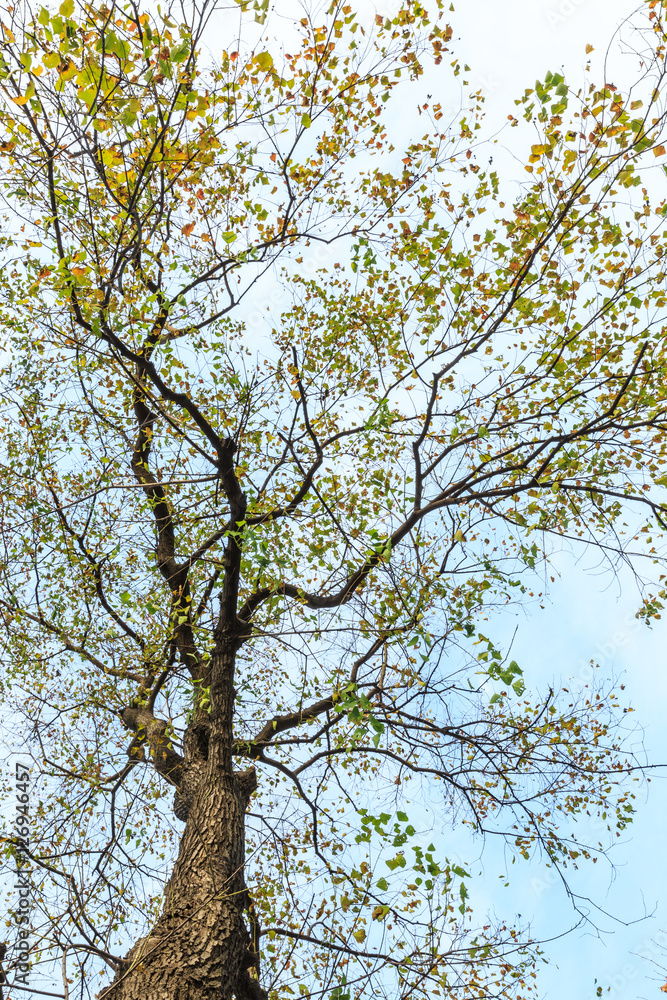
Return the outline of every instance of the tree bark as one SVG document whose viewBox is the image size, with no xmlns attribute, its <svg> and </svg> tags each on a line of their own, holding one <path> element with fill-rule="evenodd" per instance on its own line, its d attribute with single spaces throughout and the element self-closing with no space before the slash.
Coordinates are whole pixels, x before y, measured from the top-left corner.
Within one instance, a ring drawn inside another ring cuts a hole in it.
<svg viewBox="0 0 667 1000">
<path fill-rule="evenodd" d="M 113 982 L 99 997 L 108 1000 L 266 1000 L 267 995 L 249 970 L 258 963 L 244 915 L 250 903 L 244 880 L 245 840 L 245 811 L 257 783 L 254 768 L 239 773 L 232 770 L 232 724 L 235 696 L 233 685 L 234 645 L 229 636 L 218 643 L 212 659 L 211 691 L 212 717 L 206 764 L 198 768 L 201 777 L 195 788 L 192 783 L 187 790 L 187 819 L 176 865 L 165 891 L 163 911 L 149 935 L 136 943 L 127 955 Z"/>
</svg>

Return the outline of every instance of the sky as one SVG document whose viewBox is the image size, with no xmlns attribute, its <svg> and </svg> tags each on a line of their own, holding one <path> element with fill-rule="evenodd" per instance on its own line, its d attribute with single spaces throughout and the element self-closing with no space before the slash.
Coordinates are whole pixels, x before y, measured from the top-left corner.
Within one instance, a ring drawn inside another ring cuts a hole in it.
<svg viewBox="0 0 667 1000">
<path fill-rule="evenodd" d="M 590 677 L 590 660 L 596 661 L 599 680 L 616 679 L 634 712 L 628 716 L 629 746 L 651 765 L 666 764 L 653 770 L 651 785 L 637 796 L 637 818 L 609 856 L 614 866 L 589 865 L 572 874 L 571 889 L 585 900 L 594 922 L 561 938 L 576 918 L 568 898 L 550 870 L 539 863 L 509 866 L 509 888 L 497 877 L 506 860 L 502 852 L 490 845 L 477 855 L 468 838 L 454 827 L 443 832 L 449 852 L 459 850 L 461 861 L 472 862 L 471 902 L 509 920 L 519 912 L 538 938 L 556 938 L 544 949 L 551 962 L 539 974 L 539 1000 L 594 1000 L 598 986 L 607 1000 L 636 1000 L 661 997 L 660 984 L 667 982 L 667 836 L 664 820 L 667 789 L 667 731 L 664 724 L 664 707 L 667 703 L 667 673 L 664 668 L 667 618 L 648 629 L 634 618 L 641 600 L 629 572 L 615 577 L 596 568 L 594 559 L 563 554 L 557 562 L 560 573 L 543 611 L 536 608 L 493 622 L 509 642 L 513 638 L 512 655 L 522 666 L 529 687 L 567 686 L 580 690 Z M 624 0 L 455 0 L 451 21 L 454 31 L 451 50 L 470 67 L 468 89 L 483 91 L 490 135 L 507 125 L 507 115 L 516 111 L 513 101 L 549 71 L 560 71 L 575 90 L 583 83 L 585 66 L 590 59 L 592 79 L 602 81 L 609 43 L 617 28 L 636 11 L 638 4 Z M 492 149 L 504 179 L 519 184 L 528 176 L 523 171 L 526 131 L 505 128 L 501 140 L 506 150 Z M 289 18 L 301 16 L 298 0 L 281 0 L 271 17 L 269 35 L 289 35 Z M 427 71 L 419 86 L 454 113 L 458 110 L 458 94 L 441 92 L 443 75 Z M 612 49 L 607 82 L 631 83 L 636 63 Z M 399 0 L 362 0 L 372 23 L 375 12 L 390 16 L 399 6 Z M 391 111 L 404 124 L 406 140 L 414 129 L 414 106 L 404 97 L 405 105 Z M 281 291 L 275 290 L 278 299 L 252 300 L 258 318 L 269 304 L 277 308 Z M 444 820 L 435 808 L 431 820 L 435 831 Z M 314 259 L 303 263 L 311 274 L 323 261 Z"/>
<path fill-rule="evenodd" d="M 588 927 L 546 946 L 553 963 L 540 974 L 542 1000 L 592 1000 L 596 995 L 595 977 L 607 998 L 631 1000 L 661 996 L 660 987 L 667 979 L 657 966 L 667 967 L 667 833 L 665 822 L 667 767 L 656 769 L 648 793 L 638 797 L 637 819 L 612 854 L 616 871 L 598 868 L 574 874 L 572 887 L 583 896 L 591 896 L 609 916 L 599 913 L 600 937 Z M 640 599 L 628 573 L 617 578 L 595 572 L 592 559 L 578 564 L 566 555 L 558 562 L 561 573 L 545 609 L 507 622 L 508 631 L 517 627 L 513 653 L 532 683 L 566 682 L 568 676 L 580 684 L 587 678 L 591 658 L 599 663 L 599 674 L 624 682 L 634 724 L 642 729 L 631 739 L 638 750 L 644 745 L 649 764 L 667 763 L 667 732 L 664 722 L 667 688 L 665 660 L 667 621 L 657 622 L 650 631 L 633 617 Z M 591 58 L 593 78 L 602 79 L 601 62 L 615 29 L 636 10 L 637 4 L 621 0 L 470 0 L 460 3 L 452 16 L 455 53 L 471 66 L 471 83 L 484 91 L 488 118 L 500 126 L 514 107 L 513 100 L 547 71 L 562 71 L 572 87 L 583 80 L 585 63 Z M 514 865 L 511 890 L 489 889 L 491 904 L 505 914 L 512 905 L 539 931 L 554 935 L 568 926 L 572 912 L 565 895 L 548 870 L 537 865 L 521 870 Z M 378 4 L 378 10 L 390 12 L 392 3 Z M 588 43 L 595 48 L 590 57 L 584 52 Z M 617 63 L 623 84 L 623 61 Z"/>
<path fill-rule="evenodd" d="M 598 983 L 609 1000 L 636 1000 L 660 997 L 660 964 L 667 969 L 667 830 L 664 820 L 667 791 L 667 729 L 664 724 L 667 689 L 665 662 L 667 616 L 649 631 L 633 617 L 641 599 L 629 574 L 613 577 L 595 570 L 594 562 L 565 554 L 558 559 L 559 576 L 544 610 L 508 616 L 504 626 L 508 637 L 516 630 L 512 655 L 522 666 L 530 686 L 584 684 L 589 676 L 591 659 L 599 664 L 599 675 L 617 678 L 634 710 L 632 745 L 653 765 L 666 764 L 656 769 L 648 792 L 639 796 L 637 819 L 613 851 L 614 870 L 600 866 L 573 874 L 572 889 L 597 903 L 598 934 L 589 926 L 550 943 L 545 950 L 552 961 L 540 974 L 540 1000 L 594 1000 Z M 470 82 L 485 93 L 488 119 L 500 126 L 514 109 L 513 100 L 549 70 L 561 70 L 572 85 L 583 79 L 587 43 L 593 45 L 592 64 L 593 77 L 615 28 L 636 9 L 636 3 L 616 0 L 460 0 L 452 16 L 455 53 L 471 67 Z M 497 884 L 498 858 L 492 850 L 479 856 L 477 884 L 472 887 L 478 902 L 509 918 L 516 911 L 532 923 L 536 936 L 555 937 L 572 924 L 572 909 L 561 887 L 542 865 L 513 866 L 508 890 Z M 377 12 L 390 15 L 398 0 L 377 0 Z"/>
</svg>

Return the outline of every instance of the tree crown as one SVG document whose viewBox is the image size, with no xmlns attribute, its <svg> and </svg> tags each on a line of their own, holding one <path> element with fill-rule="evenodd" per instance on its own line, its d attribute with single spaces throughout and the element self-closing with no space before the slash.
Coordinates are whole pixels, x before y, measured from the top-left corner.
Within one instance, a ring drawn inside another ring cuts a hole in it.
<svg viewBox="0 0 667 1000">
<path fill-rule="evenodd" d="M 533 598 L 554 539 L 596 545 L 608 558 L 652 559 L 664 518 L 666 387 L 664 317 L 665 201 L 653 203 L 640 166 L 664 156 L 664 3 L 647 3 L 641 97 L 606 85 L 575 94 L 552 72 L 518 103 L 536 133 L 520 194 L 510 201 L 478 142 L 481 96 L 451 123 L 433 100 L 421 102 L 415 137 L 402 137 L 392 110 L 431 64 L 454 80 L 461 73 L 441 4 L 404 3 L 395 16 L 368 23 L 340 2 L 303 17 L 291 55 L 263 39 L 246 50 L 243 32 L 216 63 L 204 55 L 213 8 L 158 11 L 64 1 L 57 12 L 5 13 L 0 70 L 6 268 L 0 292 L 7 350 L 3 378 L 5 697 L 24 713 L 45 789 L 28 858 L 40 873 L 41 949 L 74 952 L 82 991 L 100 961 L 127 978 L 136 966 L 118 955 L 118 940 L 157 922 L 178 828 L 164 802 L 176 790 L 176 814 L 187 820 L 179 866 L 217 775 L 233 775 L 250 797 L 243 902 L 270 994 L 318 996 L 527 995 L 536 947 L 518 928 L 472 915 L 467 870 L 421 829 L 413 803 L 418 785 L 478 834 L 497 834 L 521 857 L 542 850 L 559 871 L 604 849 L 578 840 L 568 820 L 593 811 L 621 831 L 632 816 L 632 796 L 614 692 L 527 696 L 521 668 L 493 640 L 493 610 Z M 660 615 L 661 583 L 645 600 L 645 617 Z"/>
</svg>

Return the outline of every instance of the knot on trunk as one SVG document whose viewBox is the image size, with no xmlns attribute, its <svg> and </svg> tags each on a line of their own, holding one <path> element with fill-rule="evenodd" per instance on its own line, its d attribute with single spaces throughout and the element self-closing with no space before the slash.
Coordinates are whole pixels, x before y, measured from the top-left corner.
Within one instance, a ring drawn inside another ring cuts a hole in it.
<svg viewBox="0 0 667 1000">
<path fill-rule="evenodd" d="M 181 778 L 182 757 L 173 750 L 170 734 L 169 722 L 155 718 L 150 710 L 144 707 L 129 706 L 119 713 L 125 726 L 135 734 L 127 752 L 129 757 L 134 760 L 146 760 L 144 747 L 148 747 L 150 759 L 159 773 L 173 784 L 178 784 Z"/>
<path fill-rule="evenodd" d="M 242 969 L 238 978 L 236 990 L 236 996 L 237 1000 L 268 1000 L 268 993 L 262 988 L 257 980 L 251 977 L 247 969 Z"/>
<path fill-rule="evenodd" d="M 251 767 L 241 772 L 235 772 L 235 776 L 242 796 L 244 800 L 244 804 L 246 809 L 253 794 L 257 787 L 257 777 L 255 767 Z"/>
</svg>

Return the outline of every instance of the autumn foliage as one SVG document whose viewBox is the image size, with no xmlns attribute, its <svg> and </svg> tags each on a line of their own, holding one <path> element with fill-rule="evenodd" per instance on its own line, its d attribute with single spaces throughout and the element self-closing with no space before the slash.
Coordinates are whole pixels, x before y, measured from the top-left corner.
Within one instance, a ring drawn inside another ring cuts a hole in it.
<svg viewBox="0 0 667 1000">
<path fill-rule="evenodd" d="M 604 82 L 577 93 L 552 72 L 514 104 L 498 147 L 483 142 L 482 96 L 465 92 L 460 113 L 422 93 L 425 75 L 459 100 L 460 67 L 441 3 L 404 2 L 392 17 L 368 17 L 336 1 L 290 20 L 284 45 L 259 27 L 268 5 L 146 7 L 65 0 L 58 9 L 5 9 L 0 59 L 4 271 L 0 284 L 2 328 L 2 690 L 7 718 L 30 754 L 41 794 L 32 818 L 34 959 L 70 978 L 69 997 L 99 994 L 107 1000 L 531 996 L 538 945 L 511 917 L 493 919 L 474 905 L 482 889 L 441 831 L 455 823 L 475 838 L 501 837 L 513 859 L 545 858 L 562 876 L 608 847 L 577 834 L 576 817 L 599 816 L 613 838 L 632 819 L 633 762 L 623 750 L 623 708 L 606 688 L 534 692 L 528 670 L 503 649 L 496 617 L 510 602 L 536 603 L 555 546 L 595 546 L 608 560 L 625 559 L 656 585 L 644 592 L 643 616 L 659 616 L 664 594 L 657 557 L 667 479 L 666 203 L 650 178 L 665 163 L 665 2 L 646 3 L 637 27 L 642 60 L 632 95 Z M 512 198 L 489 159 L 505 144 L 527 152 L 522 190 Z M 8 866 L 18 845 L 5 839 Z"/>
</svg>

